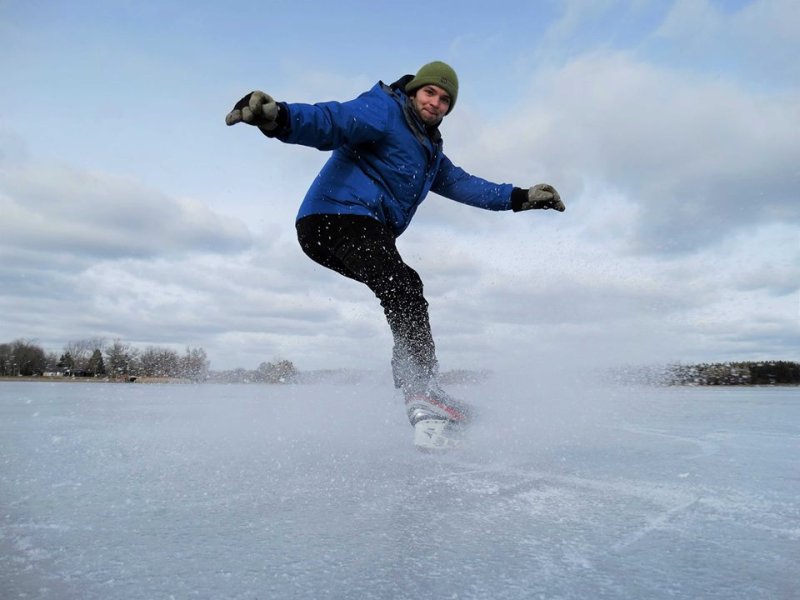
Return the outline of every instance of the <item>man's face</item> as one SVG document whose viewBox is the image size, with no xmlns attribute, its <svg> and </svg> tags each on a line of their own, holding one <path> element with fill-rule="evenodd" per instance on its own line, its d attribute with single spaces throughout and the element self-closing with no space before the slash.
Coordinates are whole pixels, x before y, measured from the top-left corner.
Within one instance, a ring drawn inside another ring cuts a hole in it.
<svg viewBox="0 0 800 600">
<path fill-rule="evenodd" d="M 414 107 L 421 120 L 428 126 L 437 126 L 441 121 L 449 109 L 451 104 L 451 99 L 448 93 L 442 88 L 435 85 L 429 84 L 418 89 L 412 98 Z"/>
</svg>

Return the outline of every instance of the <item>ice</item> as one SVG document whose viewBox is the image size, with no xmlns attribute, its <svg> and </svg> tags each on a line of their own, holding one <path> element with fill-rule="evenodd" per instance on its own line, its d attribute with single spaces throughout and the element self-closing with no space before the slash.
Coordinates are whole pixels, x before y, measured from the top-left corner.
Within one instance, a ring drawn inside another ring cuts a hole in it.
<svg viewBox="0 0 800 600">
<path fill-rule="evenodd" d="M 76 599 L 233 598 L 438 598 L 617 598 L 792 599 L 800 597 L 800 395 L 797 388 L 604 388 L 587 382 L 500 380 L 454 390 L 483 409 L 464 450 L 439 456 L 415 452 L 402 405 L 386 381 L 356 385 L 173 385 L 0 382 L 0 597 Z"/>
</svg>

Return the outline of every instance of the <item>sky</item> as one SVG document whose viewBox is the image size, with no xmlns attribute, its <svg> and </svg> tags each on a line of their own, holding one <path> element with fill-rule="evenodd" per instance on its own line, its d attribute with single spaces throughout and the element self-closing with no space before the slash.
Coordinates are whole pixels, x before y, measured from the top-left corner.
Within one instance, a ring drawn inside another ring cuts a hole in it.
<svg viewBox="0 0 800 600">
<path fill-rule="evenodd" d="M 457 105 L 441 126 L 447 157 L 467 171 L 493 181 L 527 187 L 544 181 L 559 189 L 567 211 L 487 212 L 430 194 L 397 244 L 403 257 L 423 277 L 441 368 L 529 368 L 533 372 L 562 364 L 647 364 L 800 358 L 800 61 L 800 4 L 794 0 L 596 0 L 559 0 L 444 3 L 418 2 L 236 2 L 0 0 L 0 343 L 24 337 L 57 354 L 70 342 L 92 338 L 118 339 L 137 347 L 204 348 L 214 369 L 253 368 L 266 361 L 289 359 L 301 370 L 328 368 L 388 369 L 392 341 L 379 305 L 367 288 L 320 267 L 304 256 L 295 239 L 294 220 L 300 201 L 329 154 L 272 140 L 247 126 L 225 127 L 224 116 L 243 95 L 256 88 L 286 102 L 348 101 L 381 80 L 389 83 L 434 59 L 451 63 L 461 81 Z"/>
</svg>

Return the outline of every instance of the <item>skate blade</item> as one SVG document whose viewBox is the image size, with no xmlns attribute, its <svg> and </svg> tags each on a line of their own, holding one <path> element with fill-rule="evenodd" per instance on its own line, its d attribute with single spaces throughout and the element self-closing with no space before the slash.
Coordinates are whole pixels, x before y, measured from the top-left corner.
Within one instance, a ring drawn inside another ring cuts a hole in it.
<svg viewBox="0 0 800 600">
<path fill-rule="evenodd" d="M 448 421 L 440 419 L 425 419 L 417 422 L 414 427 L 414 444 L 417 450 L 424 452 L 440 452 L 462 448 L 462 441 L 452 430 L 448 425 Z"/>
</svg>

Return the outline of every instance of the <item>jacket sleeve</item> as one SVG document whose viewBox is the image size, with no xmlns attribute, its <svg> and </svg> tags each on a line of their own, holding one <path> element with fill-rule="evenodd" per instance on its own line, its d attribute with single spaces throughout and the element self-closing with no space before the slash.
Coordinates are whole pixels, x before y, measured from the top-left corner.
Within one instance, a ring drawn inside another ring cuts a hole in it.
<svg viewBox="0 0 800 600">
<path fill-rule="evenodd" d="M 376 141 L 382 138 L 386 133 L 390 116 L 386 104 L 381 98 L 367 92 L 353 100 L 345 102 L 327 102 L 314 104 L 292 103 L 282 103 L 282 107 L 286 110 L 286 125 L 275 137 L 287 143 L 309 146 L 322 150 L 332 150 L 346 144 L 353 145 Z"/>
<path fill-rule="evenodd" d="M 489 210 L 508 210 L 512 208 L 511 197 L 513 184 L 499 184 L 471 175 L 453 164 L 445 155 L 441 163 L 439 170 L 431 188 L 433 192 L 456 201 L 473 206 Z"/>
</svg>

